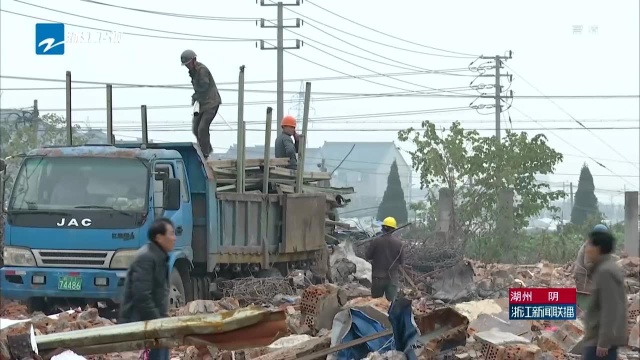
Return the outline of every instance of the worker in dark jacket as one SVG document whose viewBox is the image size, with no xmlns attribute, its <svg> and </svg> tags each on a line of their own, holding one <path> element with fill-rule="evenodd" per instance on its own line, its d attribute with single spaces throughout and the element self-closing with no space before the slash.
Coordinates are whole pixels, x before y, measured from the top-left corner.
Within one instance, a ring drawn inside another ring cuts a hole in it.
<svg viewBox="0 0 640 360">
<path fill-rule="evenodd" d="M 591 269 L 592 265 L 587 258 L 585 254 L 585 249 L 588 239 L 582 244 L 579 250 L 576 260 L 573 266 L 573 273 L 577 291 L 584 292 L 590 292 L 590 285 L 589 277 L 591 273 Z M 599 224 L 594 227 L 592 231 L 605 232 L 609 231 L 607 227 L 603 224 Z"/>
<path fill-rule="evenodd" d="M 168 317 L 169 278 L 168 253 L 174 248 L 176 239 L 174 231 L 174 226 L 170 219 L 160 218 L 152 223 L 148 230 L 148 236 L 149 242 L 139 249 L 127 272 L 125 284 L 124 300 L 121 306 L 121 314 L 120 323 L 151 320 Z M 168 349 L 152 349 L 149 353 L 149 360 L 169 360 L 169 355 Z"/>
<path fill-rule="evenodd" d="M 195 52 L 191 50 L 185 50 L 181 56 L 181 63 L 188 68 L 194 92 L 192 96 L 192 106 L 196 101 L 200 104 L 197 114 L 195 111 L 192 121 L 192 130 L 202 151 L 204 156 L 208 157 L 213 150 L 211 146 L 209 129 L 212 122 L 216 115 L 221 104 L 221 98 L 212 75 L 208 68 L 203 64 L 197 61 Z"/>
<path fill-rule="evenodd" d="M 590 302 L 586 311 L 583 356 L 583 360 L 617 360 L 617 347 L 627 345 L 627 298 L 625 290 L 624 273 L 612 257 L 615 246 L 615 238 L 610 232 L 592 231 L 585 247 L 585 254 L 589 262 L 593 264 L 591 276 L 592 284 Z"/>
<path fill-rule="evenodd" d="M 293 170 L 297 169 L 297 155 L 299 147 L 299 136 L 296 131 L 296 121 L 294 117 L 290 115 L 286 115 L 281 121 L 282 133 L 276 138 L 275 145 L 275 158 L 289 158 L 290 162 L 287 168 Z M 292 136 L 295 141 L 292 141 Z"/>
<path fill-rule="evenodd" d="M 388 217 L 383 220 L 382 227 L 383 234 L 372 240 L 366 251 L 366 259 L 371 261 L 372 265 L 372 283 L 371 294 L 373 298 L 379 298 L 384 295 L 389 301 L 393 301 L 397 295 L 398 288 L 400 283 L 401 267 L 404 263 L 403 244 L 401 240 L 397 238 L 393 232 L 397 229 L 397 225 L 396 220 L 392 217 Z"/>
</svg>

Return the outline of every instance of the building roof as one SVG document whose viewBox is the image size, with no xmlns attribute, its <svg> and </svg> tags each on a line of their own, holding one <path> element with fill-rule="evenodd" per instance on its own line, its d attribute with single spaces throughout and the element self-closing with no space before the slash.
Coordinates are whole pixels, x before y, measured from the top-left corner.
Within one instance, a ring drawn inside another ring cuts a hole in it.
<svg viewBox="0 0 640 360">
<path fill-rule="evenodd" d="M 390 142 L 325 142 L 322 148 L 322 155 L 325 159 L 327 169 L 330 171 L 337 167 L 344 158 L 344 162 L 340 167 L 345 169 L 356 170 L 375 170 L 384 164 L 390 166 L 392 161 L 388 157 L 389 154 L 398 151 L 394 141 Z M 406 162 L 398 166 L 407 166 Z"/>
</svg>

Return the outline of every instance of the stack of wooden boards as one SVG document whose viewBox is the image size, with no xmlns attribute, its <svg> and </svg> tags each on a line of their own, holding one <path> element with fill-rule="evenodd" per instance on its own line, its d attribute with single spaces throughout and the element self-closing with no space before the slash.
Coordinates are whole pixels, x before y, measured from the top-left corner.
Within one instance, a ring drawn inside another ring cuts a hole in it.
<svg viewBox="0 0 640 360">
<path fill-rule="evenodd" d="M 346 206 L 350 201 L 342 196 L 355 193 L 353 187 L 335 188 L 330 186 L 331 174 L 327 172 L 304 172 L 303 177 L 302 193 L 321 193 L 326 195 L 328 214 L 337 208 Z M 269 194 L 280 194 L 295 193 L 297 172 L 286 168 L 289 164 L 289 158 L 275 158 L 269 160 Z M 212 173 L 217 185 L 217 192 L 237 192 L 237 160 L 208 160 L 207 164 Z M 244 159 L 245 186 L 244 193 L 262 193 L 264 176 L 264 159 Z M 335 222 L 335 217 L 330 215 L 327 221 L 331 223 Z"/>
</svg>

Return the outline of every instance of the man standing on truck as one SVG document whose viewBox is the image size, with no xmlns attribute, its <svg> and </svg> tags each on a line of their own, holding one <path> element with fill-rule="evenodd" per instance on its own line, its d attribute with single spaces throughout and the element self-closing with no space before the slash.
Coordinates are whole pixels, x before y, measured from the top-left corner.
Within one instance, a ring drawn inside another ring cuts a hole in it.
<svg viewBox="0 0 640 360">
<path fill-rule="evenodd" d="M 299 147 L 299 136 L 296 131 L 296 121 L 294 117 L 290 115 L 286 115 L 281 121 L 282 133 L 276 138 L 275 145 L 275 158 L 289 158 L 290 162 L 287 169 L 297 170 L 297 155 Z M 291 136 L 296 142 L 292 141 Z"/>
<path fill-rule="evenodd" d="M 121 306 L 121 314 L 119 323 L 124 323 L 151 320 L 168 317 L 169 283 L 168 253 L 174 249 L 176 238 L 172 221 L 166 218 L 158 218 L 149 226 L 148 235 L 149 242 L 139 249 L 127 272 L 125 284 L 124 300 Z M 149 360 L 169 360 L 169 349 L 151 349 L 149 353 Z"/>
<path fill-rule="evenodd" d="M 192 106 L 197 101 L 199 104 L 199 110 L 197 114 L 195 112 L 192 121 L 192 130 L 202 151 L 204 156 L 208 157 L 213 150 L 210 140 L 210 125 L 217 114 L 221 102 L 221 98 L 212 75 L 208 68 L 203 64 L 196 60 L 196 53 L 191 50 L 185 50 L 181 55 L 181 63 L 188 68 L 194 91 L 192 98 Z"/>
<path fill-rule="evenodd" d="M 366 250 L 366 259 L 372 262 L 372 283 L 371 294 L 373 298 L 379 298 L 384 295 L 389 301 L 393 301 L 397 295 L 400 279 L 400 267 L 404 265 L 403 246 L 403 242 L 393 233 L 397 228 L 397 223 L 394 217 L 388 217 L 383 220 L 382 227 L 383 234 L 373 239 Z"/>
<path fill-rule="evenodd" d="M 573 266 L 573 273 L 577 291 L 589 293 L 590 289 L 590 283 L 589 276 L 590 278 L 592 264 L 591 264 L 585 254 L 585 248 L 588 241 L 587 239 L 582 245 L 579 250 L 578 254 Z M 592 232 L 608 232 L 608 228 L 602 224 L 598 224 L 593 228 Z"/>
</svg>

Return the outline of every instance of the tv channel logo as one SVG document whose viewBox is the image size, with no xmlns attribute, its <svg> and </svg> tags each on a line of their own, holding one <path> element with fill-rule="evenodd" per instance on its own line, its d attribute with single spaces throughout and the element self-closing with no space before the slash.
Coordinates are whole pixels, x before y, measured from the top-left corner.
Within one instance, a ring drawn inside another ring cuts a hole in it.
<svg viewBox="0 0 640 360">
<path fill-rule="evenodd" d="M 65 51 L 65 27 L 63 23 L 37 23 L 36 26 L 35 40 L 36 50 L 36 55 L 64 55 Z"/>
</svg>

